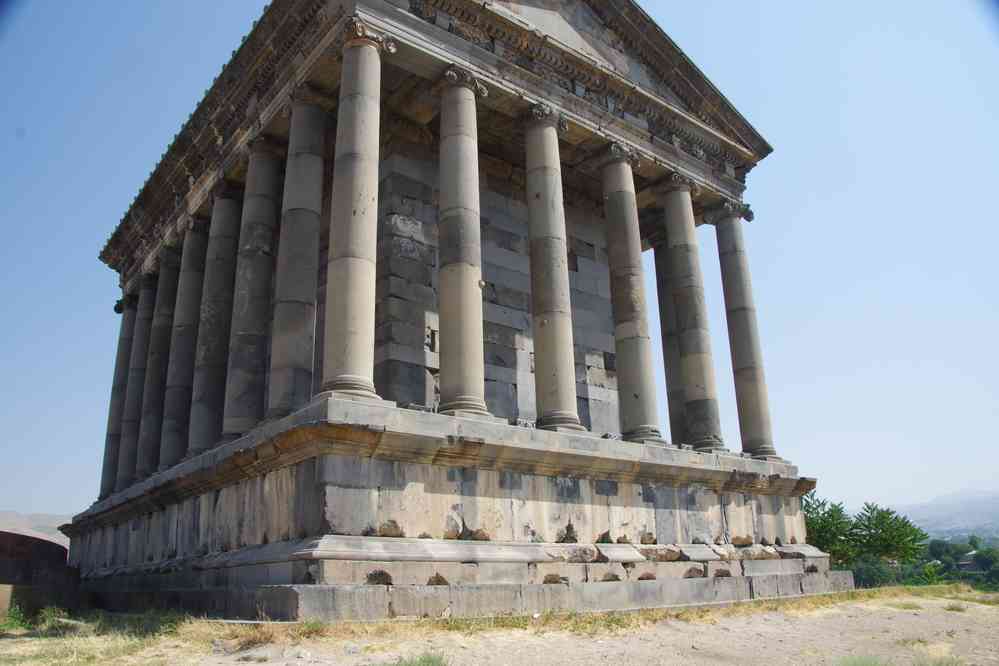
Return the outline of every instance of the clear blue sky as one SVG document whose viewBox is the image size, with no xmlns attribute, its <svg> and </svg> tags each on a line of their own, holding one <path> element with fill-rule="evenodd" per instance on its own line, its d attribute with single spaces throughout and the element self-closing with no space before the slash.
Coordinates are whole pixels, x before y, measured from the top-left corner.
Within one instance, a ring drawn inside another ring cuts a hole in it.
<svg viewBox="0 0 999 666">
<path fill-rule="evenodd" d="M 999 174 L 999 22 L 993 5 L 980 1 L 779 2 L 715 0 L 681 3 L 646 0 L 644 6 L 777 150 L 751 174 L 746 197 L 757 213 L 747 231 L 778 450 L 820 481 L 820 493 L 856 505 L 865 500 L 906 504 L 962 489 L 999 490 L 999 209 L 995 200 Z M 0 410 L 0 510 L 70 513 L 84 508 L 96 497 L 118 320 L 111 310 L 118 293 L 116 276 L 95 257 L 175 133 L 264 6 L 262 0 L 135 2 L 104 0 L 0 0 L 0 199 L 2 203 L 0 373 L 4 387 Z M 725 435 L 738 450 L 738 432 L 713 229 L 700 230 Z"/>
</svg>

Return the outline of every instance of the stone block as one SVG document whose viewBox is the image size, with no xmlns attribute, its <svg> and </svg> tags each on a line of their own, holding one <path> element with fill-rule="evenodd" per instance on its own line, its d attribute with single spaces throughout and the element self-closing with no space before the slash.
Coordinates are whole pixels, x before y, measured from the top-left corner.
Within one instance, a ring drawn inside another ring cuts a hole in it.
<svg viewBox="0 0 999 666">
<path fill-rule="evenodd" d="M 684 559 L 683 552 L 679 546 L 670 544 L 671 545 L 641 545 L 635 546 L 639 551 L 647 560 L 659 562 L 670 562 Z"/>
<path fill-rule="evenodd" d="M 452 616 L 467 618 L 522 614 L 523 610 L 521 591 L 522 585 L 506 584 L 496 585 L 470 585 L 451 588 L 451 600 Z"/>
<path fill-rule="evenodd" d="M 738 561 L 727 561 L 724 560 L 715 562 L 706 562 L 707 572 L 707 577 L 726 577 L 743 576 L 742 562 Z"/>
<path fill-rule="evenodd" d="M 757 576 L 747 577 L 750 582 L 752 595 L 752 599 L 757 599 L 774 598 L 779 596 L 778 585 L 778 575 L 759 575 Z"/>
<path fill-rule="evenodd" d="M 390 617 L 399 618 L 437 618 L 446 617 L 451 604 L 451 588 L 445 585 L 441 586 L 433 586 L 421 585 L 419 586 L 394 586 L 389 589 L 389 609 Z"/>
<path fill-rule="evenodd" d="M 628 574 L 623 564 L 618 562 L 609 562 L 605 563 L 590 563 L 585 565 L 586 569 L 586 580 L 591 583 L 628 580 Z"/>
<path fill-rule="evenodd" d="M 743 560 L 742 563 L 745 576 L 768 575 L 777 575 L 804 574 L 803 560 Z"/>
<path fill-rule="evenodd" d="M 828 557 L 828 554 L 809 544 L 793 544 L 784 546 L 776 546 L 775 549 L 779 554 L 783 558 L 793 559 L 798 558 L 819 558 Z"/>
<path fill-rule="evenodd" d="M 829 582 L 831 592 L 838 592 L 849 591 L 855 589 L 855 585 L 852 571 L 830 571 L 827 575 Z"/>
<path fill-rule="evenodd" d="M 633 544 L 611 544 L 597 543 L 596 547 L 600 554 L 602 560 L 610 562 L 644 562 L 646 559 L 638 549 Z"/>
<path fill-rule="evenodd" d="M 694 561 L 716 561 L 721 559 L 719 555 L 708 545 L 696 544 L 681 544 L 679 547 L 685 560 Z"/>
<path fill-rule="evenodd" d="M 542 562 L 528 565 L 528 584 L 544 584 L 555 577 L 569 584 L 582 583 L 587 581 L 587 570 L 585 564 L 558 562 Z"/>
<path fill-rule="evenodd" d="M 574 603 L 575 597 L 572 586 L 564 584 L 535 584 L 521 586 L 522 612 L 526 614 L 553 612 L 563 612 L 576 610 Z"/>
<path fill-rule="evenodd" d="M 802 580 L 805 574 L 800 573 L 777 575 L 778 594 L 782 597 L 800 596 L 802 593 Z"/>
<path fill-rule="evenodd" d="M 801 582 L 802 594 L 819 594 L 828 593 L 832 590 L 829 578 L 825 573 L 808 573 L 803 575 Z"/>
<path fill-rule="evenodd" d="M 739 548 L 740 559 L 747 560 L 756 560 L 779 559 L 781 557 L 774 547 L 770 546 L 765 546 L 761 544 L 754 544 L 746 547 Z"/>
<path fill-rule="evenodd" d="M 327 621 L 374 621 L 388 617 L 390 597 L 390 587 L 377 585 L 365 586 L 358 585 L 352 586 L 307 585 L 309 586 L 293 586 L 298 598 L 297 620 L 316 619 Z"/>
<path fill-rule="evenodd" d="M 825 573 L 830 571 L 830 561 L 829 557 L 806 557 L 804 560 L 805 573 Z"/>
</svg>

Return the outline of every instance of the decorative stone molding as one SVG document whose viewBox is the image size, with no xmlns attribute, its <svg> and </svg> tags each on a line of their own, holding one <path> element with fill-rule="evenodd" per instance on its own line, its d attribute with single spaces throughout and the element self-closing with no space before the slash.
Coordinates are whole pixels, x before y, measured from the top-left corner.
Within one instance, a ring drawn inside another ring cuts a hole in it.
<svg viewBox="0 0 999 666">
<path fill-rule="evenodd" d="M 705 222 L 709 224 L 714 224 L 724 219 L 732 218 L 743 219 L 750 221 L 754 220 L 754 215 L 749 205 L 742 202 L 726 200 L 721 203 L 704 211 L 703 217 Z"/>
<path fill-rule="evenodd" d="M 323 90 L 307 82 L 303 82 L 298 85 L 291 94 L 289 99 L 289 103 L 286 109 L 297 103 L 300 104 L 313 105 L 321 108 L 328 112 L 332 112 L 337 108 L 339 101 L 336 95 Z"/>
<path fill-rule="evenodd" d="M 537 103 L 532 105 L 527 115 L 527 122 L 551 125 L 560 133 L 565 133 L 568 129 L 568 121 L 561 113 L 546 103 Z"/>
<path fill-rule="evenodd" d="M 609 145 L 604 153 L 598 158 L 597 167 L 602 168 L 608 165 L 620 162 L 628 162 L 634 170 L 641 163 L 636 150 L 629 146 L 620 142 L 614 142 Z"/>
<path fill-rule="evenodd" d="M 666 178 L 658 184 L 657 191 L 664 194 L 676 191 L 685 190 L 690 192 L 692 197 L 696 197 L 700 191 L 698 185 L 691 179 L 677 172 L 673 172 Z"/>
<path fill-rule="evenodd" d="M 279 158 L 284 158 L 286 154 L 286 147 L 272 137 L 266 135 L 260 134 L 249 141 L 246 146 L 247 155 L 255 153 L 267 153 Z"/>
<path fill-rule="evenodd" d="M 466 87 L 473 91 L 479 97 L 484 98 L 488 96 L 488 90 L 481 80 L 474 76 L 474 74 L 462 68 L 452 65 L 447 68 L 444 74 L 444 81 L 445 85 Z"/>
<path fill-rule="evenodd" d="M 398 48 L 396 42 L 390 37 L 373 31 L 370 26 L 357 16 L 352 16 L 347 21 L 345 27 L 345 36 L 346 40 L 344 48 L 366 44 L 373 45 L 381 49 L 390 54 L 396 53 Z"/>
</svg>

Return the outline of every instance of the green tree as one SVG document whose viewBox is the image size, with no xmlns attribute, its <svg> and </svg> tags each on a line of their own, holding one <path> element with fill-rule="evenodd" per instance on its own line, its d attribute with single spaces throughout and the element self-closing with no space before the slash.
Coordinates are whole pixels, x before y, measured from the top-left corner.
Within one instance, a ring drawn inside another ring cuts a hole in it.
<svg viewBox="0 0 999 666">
<path fill-rule="evenodd" d="M 913 562 L 924 550 L 923 544 L 928 538 L 927 534 L 908 520 L 891 509 L 885 508 L 872 503 L 866 503 L 860 513 L 855 516 L 850 531 L 850 540 L 855 550 L 859 555 L 888 560 L 896 560 L 901 563 Z"/>
<path fill-rule="evenodd" d="M 843 565 L 851 561 L 855 555 L 850 538 L 852 520 L 841 503 L 831 503 L 827 500 L 818 498 L 814 490 L 802 496 L 802 509 L 806 519 L 806 529 L 809 543 L 829 554 L 833 565 Z"/>
<path fill-rule="evenodd" d="M 927 550 L 930 557 L 934 559 L 942 560 L 950 554 L 950 544 L 946 541 L 939 539 L 934 539 L 929 542 Z"/>
<path fill-rule="evenodd" d="M 983 571 L 988 572 L 996 566 L 999 562 L 999 549 L 993 548 L 985 548 L 977 551 L 973 557 L 975 564 Z"/>
<path fill-rule="evenodd" d="M 855 583 L 858 588 L 867 588 L 887 586 L 896 583 L 895 573 L 890 569 L 883 559 L 877 557 L 861 556 L 852 565 Z"/>
<path fill-rule="evenodd" d="M 978 550 L 981 546 L 981 539 L 977 535 L 971 534 L 968 539 L 968 543 L 972 550 Z"/>
</svg>

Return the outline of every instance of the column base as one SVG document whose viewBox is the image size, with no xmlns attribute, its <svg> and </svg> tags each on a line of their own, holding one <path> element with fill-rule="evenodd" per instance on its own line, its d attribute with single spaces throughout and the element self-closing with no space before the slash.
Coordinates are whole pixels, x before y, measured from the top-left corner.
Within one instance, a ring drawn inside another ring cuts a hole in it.
<svg viewBox="0 0 999 666">
<path fill-rule="evenodd" d="M 369 393 L 357 391 L 329 390 L 325 390 L 317 394 L 312 399 L 312 404 L 323 401 L 330 400 L 352 401 L 354 402 L 384 406 L 394 407 L 398 404 L 393 401 L 385 400 L 372 391 Z"/>
<path fill-rule="evenodd" d="M 645 425 L 637 428 L 627 433 L 622 433 L 622 439 L 627 441 L 638 442 L 646 440 L 657 440 L 665 442 L 665 440 L 662 436 L 661 431 L 653 426 Z"/>
<path fill-rule="evenodd" d="M 366 377 L 347 375 L 342 375 L 324 383 L 321 395 L 324 393 L 335 393 L 339 397 L 343 399 L 348 399 L 353 396 L 359 399 L 366 399 L 381 400 L 377 394 L 373 382 Z"/>
<path fill-rule="evenodd" d="M 558 432 L 588 432 L 586 428 L 580 424 L 579 419 L 577 414 L 570 412 L 551 412 L 538 418 L 536 424 L 536 428 Z"/>
</svg>

